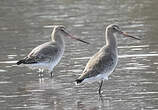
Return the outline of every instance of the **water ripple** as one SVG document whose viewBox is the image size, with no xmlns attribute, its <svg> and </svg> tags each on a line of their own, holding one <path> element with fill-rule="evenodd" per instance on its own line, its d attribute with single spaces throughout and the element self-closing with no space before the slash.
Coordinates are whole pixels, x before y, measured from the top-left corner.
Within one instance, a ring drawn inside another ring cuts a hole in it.
<svg viewBox="0 0 158 110">
<path fill-rule="evenodd" d="M 157 104 L 158 100 L 158 80 L 158 70 L 158 54 L 157 19 L 157 8 L 158 0 L 109 0 L 52 0 L 24 0 L 18 1 L 14 0 L 1 0 L 0 3 L 1 9 L 0 32 L 1 38 L 0 36 L 1 45 L 0 49 L 1 53 L 0 55 L 1 59 L 0 63 L 1 67 L 0 72 L 1 73 L 0 78 L 1 78 L 0 85 L 1 86 L 0 93 L 0 109 L 7 110 L 13 109 L 17 110 L 24 109 L 59 110 L 69 109 L 96 110 L 102 110 L 106 109 L 111 110 L 157 110 L 158 108 Z M 75 86 L 74 81 L 79 75 L 90 57 L 103 46 L 104 38 L 105 25 L 111 24 L 117 22 L 124 31 L 131 33 L 131 35 L 138 35 L 143 36 L 143 39 L 139 41 L 124 39 L 120 38 L 119 47 L 119 52 L 123 53 L 119 55 L 119 66 L 110 77 L 108 81 L 104 81 L 103 88 L 103 102 L 99 99 L 97 91 L 99 87 L 97 83 Z M 39 41 L 44 42 L 50 40 L 48 38 L 52 30 L 52 25 L 48 24 L 63 24 L 67 26 L 78 35 L 83 39 L 93 42 L 88 46 L 79 42 L 73 43 L 68 40 L 64 43 L 67 43 L 64 55 L 60 63 L 54 69 L 54 75 L 52 79 L 47 75 L 40 79 L 38 79 L 34 73 L 36 72 L 27 68 L 22 68 L 13 65 L 17 62 L 18 57 L 23 57 L 33 48 L 31 47 L 38 45 Z M 126 42 L 128 45 L 124 46 Z"/>
<path fill-rule="evenodd" d="M 137 57 L 157 57 L 158 55 L 158 54 L 134 54 L 130 55 L 119 55 L 119 58 L 124 58 Z"/>
<path fill-rule="evenodd" d="M 7 72 L 7 70 L 0 69 L 0 72 Z"/>
<path fill-rule="evenodd" d="M 18 62 L 16 61 L 0 61 L 0 64 L 16 64 Z"/>
<path fill-rule="evenodd" d="M 12 83 L 14 82 L 8 81 L 0 81 L 0 84 L 5 84 Z"/>
</svg>

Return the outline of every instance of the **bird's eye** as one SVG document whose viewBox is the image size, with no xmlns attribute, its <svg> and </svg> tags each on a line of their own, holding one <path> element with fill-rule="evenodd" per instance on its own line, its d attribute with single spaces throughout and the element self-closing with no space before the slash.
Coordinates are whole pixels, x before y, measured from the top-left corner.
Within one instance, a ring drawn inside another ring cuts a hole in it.
<svg viewBox="0 0 158 110">
<path fill-rule="evenodd" d="M 120 30 L 118 26 L 114 26 L 113 29 L 116 30 Z"/>
<path fill-rule="evenodd" d="M 60 27 L 61 30 L 64 30 L 66 28 L 64 27 Z"/>
<path fill-rule="evenodd" d="M 114 31 L 116 28 L 117 27 L 113 27 Z"/>
</svg>

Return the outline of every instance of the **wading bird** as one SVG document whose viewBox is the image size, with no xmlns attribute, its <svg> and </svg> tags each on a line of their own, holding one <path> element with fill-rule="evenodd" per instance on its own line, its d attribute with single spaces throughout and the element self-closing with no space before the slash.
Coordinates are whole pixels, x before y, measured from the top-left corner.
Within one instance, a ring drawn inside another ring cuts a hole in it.
<svg viewBox="0 0 158 110">
<path fill-rule="evenodd" d="M 54 26 L 51 36 L 51 41 L 47 42 L 36 47 L 24 58 L 21 60 L 17 62 L 17 65 L 23 64 L 24 65 L 34 69 L 39 69 L 41 74 L 43 71 L 44 70 L 48 70 L 51 74 L 51 78 L 53 74 L 53 68 L 58 64 L 62 57 L 64 52 L 65 45 L 63 37 L 69 37 L 73 39 L 75 39 L 84 43 L 90 44 L 89 43 L 78 38 L 74 37 L 66 30 L 64 26 L 60 25 L 54 25 L 53 28 Z"/>
<path fill-rule="evenodd" d="M 99 95 L 101 95 L 101 89 L 103 82 L 105 79 L 108 80 L 108 76 L 113 72 L 116 67 L 118 60 L 118 53 L 116 37 L 115 35 L 117 34 L 121 34 L 127 37 L 132 37 L 132 38 L 140 40 L 140 39 L 129 35 L 126 33 L 121 31 L 121 29 L 116 25 L 112 24 L 108 26 L 107 27 L 105 33 L 105 39 L 106 45 L 105 45 L 95 54 L 91 57 L 86 66 L 83 72 L 80 77 L 76 79 L 76 83 L 78 84 L 80 83 L 91 82 L 95 82 L 95 81 L 99 82 Z"/>
</svg>

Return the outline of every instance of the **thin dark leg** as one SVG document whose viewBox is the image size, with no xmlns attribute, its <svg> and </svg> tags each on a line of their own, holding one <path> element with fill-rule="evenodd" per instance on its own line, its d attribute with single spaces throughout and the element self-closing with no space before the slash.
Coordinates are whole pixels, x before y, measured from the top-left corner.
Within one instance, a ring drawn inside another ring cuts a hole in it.
<svg viewBox="0 0 158 110">
<path fill-rule="evenodd" d="M 103 82 L 103 80 L 102 80 L 99 87 L 99 95 L 101 95 L 101 89 Z"/>
<path fill-rule="evenodd" d="M 51 74 L 50 72 L 51 75 L 51 79 L 53 76 L 53 71 L 51 71 Z"/>
</svg>

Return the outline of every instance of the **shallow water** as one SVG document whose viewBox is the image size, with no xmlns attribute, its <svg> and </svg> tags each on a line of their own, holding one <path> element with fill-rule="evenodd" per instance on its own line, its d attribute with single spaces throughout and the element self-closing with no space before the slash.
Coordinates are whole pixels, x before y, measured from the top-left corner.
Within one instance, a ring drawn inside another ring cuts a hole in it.
<svg viewBox="0 0 158 110">
<path fill-rule="evenodd" d="M 0 3 L 0 56 L 0 110 L 78 110 L 158 110 L 158 104 L 158 39 L 157 35 L 158 33 L 157 8 L 158 0 L 92 0 L 62 0 L 58 1 L 48 0 L 1 0 Z M 109 78 L 109 80 L 104 82 L 103 89 L 103 96 L 101 100 L 97 93 L 98 83 L 76 86 L 73 81 L 80 75 L 89 58 L 101 48 L 104 44 L 104 25 L 106 26 L 112 23 L 118 23 L 122 29 L 132 35 L 138 36 L 142 36 L 140 41 L 124 38 L 122 36 L 118 38 L 119 58 L 119 63 L 114 73 Z M 54 76 L 52 80 L 49 74 L 45 74 L 43 79 L 38 78 L 38 73 L 25 67 L 19 67 L 15 64 L 17 60 L 23 58 L 32 49 L 36 46 L 49 40 L 50 34 L 52 30 L 49 26 L 53 24 L 63 24 L 75 35 L 91 43 L 91 45 L 87 45 L 70 39 L 65 39 L 66 45 L 66 50 L 60 63 L 54 69 Z"/>
</svg>

